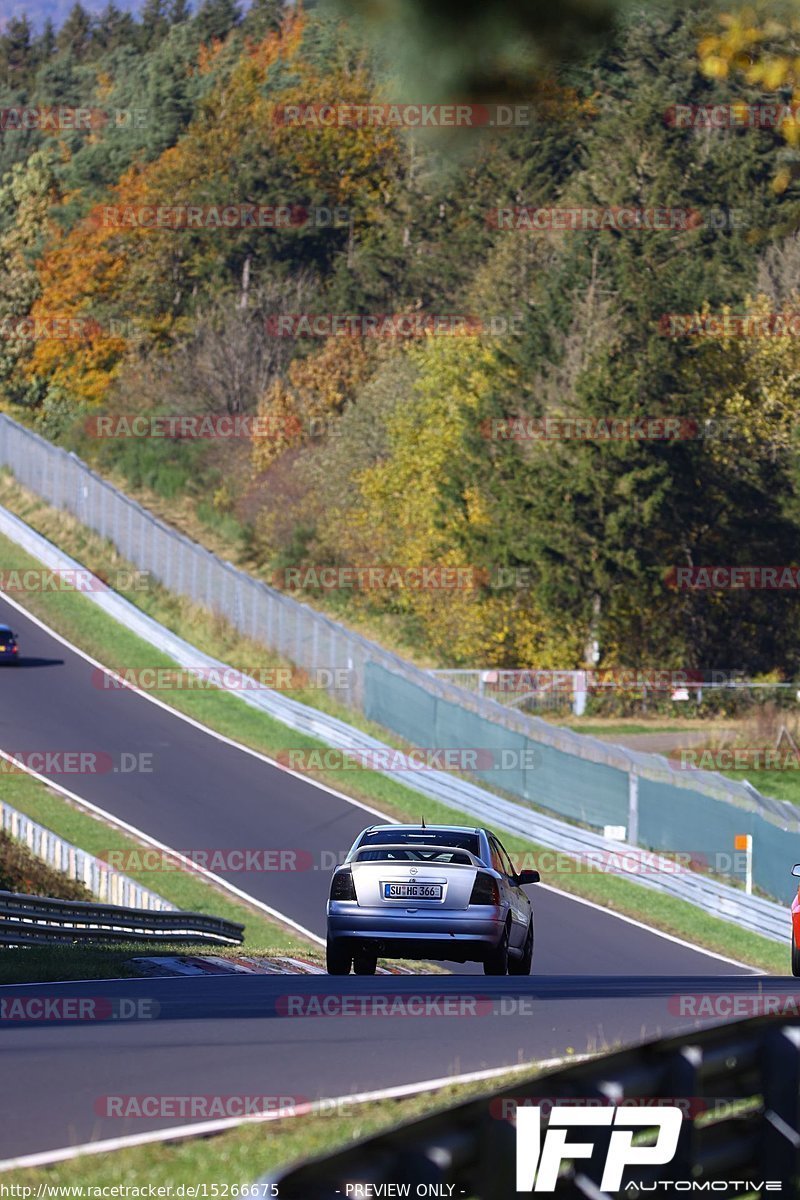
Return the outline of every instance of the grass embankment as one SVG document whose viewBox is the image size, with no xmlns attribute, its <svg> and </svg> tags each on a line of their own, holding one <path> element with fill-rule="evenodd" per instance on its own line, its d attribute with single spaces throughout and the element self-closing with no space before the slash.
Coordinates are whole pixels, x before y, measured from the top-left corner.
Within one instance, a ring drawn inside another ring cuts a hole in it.
<svg viewBox="0 0 800 1200">
<path fill-rule="evenodd" d="M 709 915 L 704 910 L 648 890 L 622 877 L 557 868 L 542 871 L 543 882 L 591 900 L 691 942 L 781 975 L 787 970 L 787 949 Z M 107 615 L 82 594 L 65 592 L 29 592 L 16 597 L 26 608 L 105 665 L 117 670 L 175 665 Z M 220 618 L 154 585 L 150 590 L 127 592 L 128 599 L 202 650 L 241 669 L 287 665 L 264 647 L 241 636 Z M 251 747 L 272 756 L 288 748 L 323 748 L 317 740 L 292 732 L 266 714 L 248 706 L 232 693 L 212 689 L 163 691 L 159 696 L 174 708 Z M 112 572 L 129 567 L 110 545 L 66 515 L 51 508 L 6 478 L 0 481 L 0 501 L 94 572 Z M 418 821 L 423 812 L 428 823 L 474 823 L 475 818 L 427 798 L 375 771 L 358 768 L 345 771 L 316 770 L 313 777 L 400 820 Z M 386 733 L 336 702 L 322 690 L 305 688 L 288 694 L 341 717 L 387 741 Z M 31 568 L 38 564 L 11 542 L 0 537 L 0 561 L 6 567 Z M 550 853 L 536 843 L 504 833 L 503 842 L 514 853 L 536 857 Z M 142 881 L 160 891 L 152 879 Z"/>
</svg>

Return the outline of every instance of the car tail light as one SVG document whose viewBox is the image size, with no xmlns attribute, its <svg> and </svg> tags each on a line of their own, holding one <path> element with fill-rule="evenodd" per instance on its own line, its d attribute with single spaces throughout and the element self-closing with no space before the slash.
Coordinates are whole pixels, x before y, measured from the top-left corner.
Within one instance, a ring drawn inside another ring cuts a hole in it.
<svg viewBox="0 0 800 1200">
<path fill-rule="evenodd" d="M 500 903 L 500 893 L 497 881 L 494 877 L 486 872 L 478 871 L 474 883 L 469 904 L 496 905 Z"/>
<path fill-rule="evenodd" d="M 330 900 L 355 900 L 356 898 L 354 883 L 351 870 L 347 868 L 336 872 L 331 880 Z"/>
</svg>

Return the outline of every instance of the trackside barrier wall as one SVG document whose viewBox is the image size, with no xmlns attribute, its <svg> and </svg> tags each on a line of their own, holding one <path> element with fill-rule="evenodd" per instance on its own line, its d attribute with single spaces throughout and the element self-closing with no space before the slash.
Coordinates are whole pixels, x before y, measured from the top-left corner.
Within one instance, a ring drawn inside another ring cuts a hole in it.
<svg viewBox="0 0 800 1200">
<path fill-rule="evenodd" d="M 800 861 L 800 831 L 783 828 L 756 811 L 743 811 L 722 800 L 674 786 L 643 778 L 639 784 L 639 836 L 641 844 L 675 852 L 699 851 L 711 857 L 720 853 L 733 855 L 734 837 L 741 834 L 751 834 L 753 839 L 753 879 L 756 886 L 771 895 L 786 898 L 791 866 Z"/>
<path fill-rule="evenodd" d="M 800 1142 L 796 1133 L 800 1066 L 800 1028 L 797 1015 L 773 1015 L 692 1032 L 689 1044 L 685 1036 L 661 1040 L 528 1079 L 397 1126 L 329 1153 L 262 1176 L 256 1183 L 265 1195 L 273 1188 L 283 1200 L 341 1200 L 356 1179 L 368 1195 L 390 1194 L 386 1186 L 408 1185 L 408 1194 L 468 1196 L 483 1200 L 503 1200 L 524 1194 L 516 1190 L 517 1135 L 513 1118 L 519 1105 L 542 1106 L 542 1123 L 549 1123 L 551 1108 L 563 1102 L 575 1117 L 577 1109 L 618 1104 L 623 1127 L 625 1107 L 676 1105 L 684 1113 L 673 1159 L 664 1165 L 645 1160 L 624 1170 L 621 1190 L 605 1191 L 600 1188 L 612 1129 L 577 1125 L 567 1143 L 590 1141 L 597 1147 L 591 1157 L 567 1164 L 549 1194 L 559 1200 L 611 1200 L 612 1196 L 711 1194 L 743 1195 L 750 1181 L 775 1181 L 772 1189 L 753 1186 L 748 1194 L 797 1196 L 800 1173 Z M 525 1195 L 533 1190 L 532 1171 Z"/>
<path fill-rule="evenodd" d="M 597 827 L 609 824 L 627 825 L 629 800 L 629 773 L 602 763 L 593 763 L 498 725 L 495 721 L 436 696 L 371 662 L 366 668 L 365 691 L 365 712 L 369 718 L 392 730 L 416 746 L 491 750 L 498 768 L 473 772 L 485 782 L 566 816 Z"/>
<path fill-rule="evenodd" d="M 111 904 L 152 911 L 173 911 L 175 906 L 156 893 L 144 887 L 126 875 L 109 867 L 107 863 L 68 842 L 0 799 L 0 827 L 14 839 L 24 844 L 38 858 L 54 869 L 67 875 L 70 879 L 83 883 L 96 898 Z"/>
<path fill-rule="evenodd" d="M 678 770 L 661 756 L 633 751 L 561 728 L 474 693 L 412 665 L 318 612 L 239 570 L 172 529 L 90 470 L 78 457 L 57 447 L 0 413 L 0 466 L 8 466 L 23 485 L 104 537 L 137 569 L 148 572 L 166 587 L 225 617 L 235 628 L 304 670 L 347 670 L 347 686 L 329 687 L 336 699 L 419 746 L 535 751 L 531 766 L 507 766 L 505 770 L 477 773 L 505 792 L 598 829 L 607 824 L 626 825 L 630 841 L 665 850 L 704 849 L 713 854 L 732 852 L 734 833 L 753 833 L 754 883 L 775 897 L 786 898 L 789 867 L 800 858 L 800 814 L 790 803 L 762 796 L 753 788 L 713 772 Z"/>
</svg>

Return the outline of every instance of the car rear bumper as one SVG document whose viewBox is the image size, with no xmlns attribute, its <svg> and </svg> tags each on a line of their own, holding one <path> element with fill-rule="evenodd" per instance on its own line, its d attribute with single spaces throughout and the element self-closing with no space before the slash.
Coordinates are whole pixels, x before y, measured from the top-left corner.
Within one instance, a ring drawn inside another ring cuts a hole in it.
<svg viewBox="0 0 800 1200">
<path fill-rule="evenodd" d="M 415 913 L 393 911 L 380 907 L 361 907 L 345 902 L 330 902 L 328 909 L 328 935 L 332 938 L 341 938 L 367 945 L 379 953 L 397 957 L 417 957 L 465 961 L 479 960 L 500 942 L 504 930 L 506 914 L 502 908 L 490 906 L 475 906 L 470 910 L 419 910 Z"/>
</svg>

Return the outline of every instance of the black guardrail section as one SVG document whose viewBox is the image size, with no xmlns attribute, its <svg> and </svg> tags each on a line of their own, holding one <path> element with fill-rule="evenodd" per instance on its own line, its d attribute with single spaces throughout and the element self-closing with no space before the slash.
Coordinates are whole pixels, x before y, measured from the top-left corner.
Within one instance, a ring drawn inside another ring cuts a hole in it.
<svg viewBox="0 0 800 1200">
<path fill-rule="evenodd" d="M 175 910 L 147 910 L 90 902 L 61 900 L 0 891 L 0 944 L 17 945 L 79 941 L 177 941 L 210 944 L 241 944 L 245 926 L 209 915 Z"/>
<path fill-rule="evenodd" d="M 716 1195 L 712 1181 L 779 1181 L 782 1189 L 763 1192 L 793 1198 L 800 1194 L 800 1017 L 762 1017 L 650 1043 L 532 1078 L 368 1138 L 345 1149 L 263 1177 L 261 1183 L 277 1185 L 280 1200 L 344 1200 L 348 1197 L 417 1195 L 417 1185 L 440 1185 L 426 1193 L 461 1200 L 509 1200 L 523 1194 L 516 1191 L 515 1103 L 539 1104 L 545 1114 L 551 1103 L 637 1104 L 676 1104 L 685 1112 L 676 1154 L 670 1165 L 630 1168 L 617 1195 L 635 1200 L 642 1196 Z M 599 1188 L 611 1128 L 570 1129 L 569 1141 L 580 1141 L 586 1133 L 599 1148 L 589 1161 L 576 1161 L 560 1176 L 553 1195 L 560 1200 L 601 1200 L 609 1194 Z M 707 1184 L 706 1188 L 663 1188 L 666 1180 Z M 743 1197 L 749 1192 L 728 1187 L 725 1194 Z M 401 1185 L 398 1190 L 375 1187 L 380 1185 Z M 641 1182 L 642 1188 L 625 1187 L 632 1181 Z M 353 1185 L 371 1185 L 358 1193 Z"/>
</svg>

